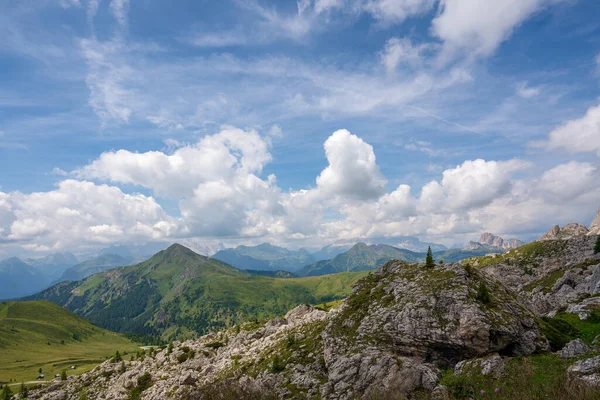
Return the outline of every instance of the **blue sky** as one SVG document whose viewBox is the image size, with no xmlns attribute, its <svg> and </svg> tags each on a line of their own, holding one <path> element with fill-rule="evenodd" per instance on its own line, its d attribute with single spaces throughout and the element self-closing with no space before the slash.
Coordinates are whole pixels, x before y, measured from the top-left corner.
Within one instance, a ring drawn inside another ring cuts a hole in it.
<svg viewBox="0 0 600 400">
<path fill-rule="evenodd" d="M 273 242 L 293 246 L 317 246 L 335 241 L 411 235 L 452 245 L 476 238 L 483 230 L 532 240 L 556 223 L 589 222 L 600 205 L 598 166 L 600 151 L 600 9 L 594 0 L 441 0 L 162 1 L 96 0 L 0 1 L 0 255 L 21 252 L 46 252 L 152 240 L 239 243 Z"/>
</svg>

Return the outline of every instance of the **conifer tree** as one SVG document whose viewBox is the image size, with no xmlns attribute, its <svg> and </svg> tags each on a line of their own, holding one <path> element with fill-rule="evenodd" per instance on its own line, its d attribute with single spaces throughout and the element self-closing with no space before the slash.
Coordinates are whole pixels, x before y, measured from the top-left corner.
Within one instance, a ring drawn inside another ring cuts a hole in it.
<svg viewBox="0 0 600 400">
<path fill-rule="evenodd" d="M 8 385 L 4 385 L 2 392 L 0 394 L 0 400 L 11 400 L 13 396 L 13 392 L 11 390 Z"/>
<path fill-rule="evenodd" d="M 21 399 L 25 399 L 28 398 L 28 390 L 23 381 L 20 388 L 20 391 Z"/>
<path fill-rule="evenodd" d="M 597 239 L 594 249 L 594 254 L 600 253 L 600 234 L 597 238 Z"/>
<path fill-rule="evenodd" d="M 432 251 L 430 245 L 428 248 L 425 264 L 426 267 L 434 267 L 435 265 L 435 260 L 434 262 Z"/>
</svg>

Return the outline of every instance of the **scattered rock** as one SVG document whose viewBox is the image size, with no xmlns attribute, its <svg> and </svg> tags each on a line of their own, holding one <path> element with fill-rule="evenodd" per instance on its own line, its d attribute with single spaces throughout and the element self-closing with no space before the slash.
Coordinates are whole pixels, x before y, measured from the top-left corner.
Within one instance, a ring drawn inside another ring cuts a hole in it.
<svg viewBox="0 0 600 400">
<path fill-rule="evenodd" d="M 488 376 L 492 376 L 498 378 L 503 374 L 505 365 L 504 360 L 497 354 L 493 354 L 484 358 L 461 361 L 455 366 L 454 371 L 456 375 L 463 374 L 467 375 L 474 374 Z"/>
<path fill-rule="evenodd" d="M 197 374 L 194 372 L 189 371 L 183 374 L 179 380 L 179 384 L 182 385 L 192 385 L 196 383 L 197 381 Z"/>
</svg>

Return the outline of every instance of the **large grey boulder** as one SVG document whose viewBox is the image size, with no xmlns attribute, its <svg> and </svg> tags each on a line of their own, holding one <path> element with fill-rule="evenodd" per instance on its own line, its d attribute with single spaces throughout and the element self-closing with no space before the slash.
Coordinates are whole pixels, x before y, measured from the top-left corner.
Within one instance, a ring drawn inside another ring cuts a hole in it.
<svg viewBox="0 0 600 400">
<path fill-rule="evenodd" d="M 594 387 L 600 388 L 600 356 L 577 361 L 567 370 L 567 375 L 570 380 L 576 380 L 591 386 Z"/>
<path fill-rule="evenodd" d="M 496 353 L 484 358 L 473 359 L 461 361 L 455 367 L 453 372 L 457 375 L 471 375 L 471 374 L 487 376 L 492 376 L 498 378 L 502 376 L 505 366 L 504 360 Z"/>
<path fill-rule="evenodd" d="M 572 358 L 577 357 L 586 353 L 591 350 L 581 339 L 576 339 L 566 344 L 563 348 L 559 353 L 561 358 Z"/>
</svg>

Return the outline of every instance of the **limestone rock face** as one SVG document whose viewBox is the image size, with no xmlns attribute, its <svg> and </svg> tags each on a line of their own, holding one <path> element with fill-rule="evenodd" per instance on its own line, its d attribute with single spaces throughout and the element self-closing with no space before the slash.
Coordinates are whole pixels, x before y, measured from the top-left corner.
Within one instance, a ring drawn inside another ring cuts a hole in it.
<svg viewBox="0 0 600 400">
<path fill-rule="evenodd" d="M 511 250 L 501 255 L 488 256 L 471 260 L 472 265 L 476 267 L 483 265 L 483 272 L 487 275 L 495 278 L 514 291 L 519 292 L 528 299 L 536 312 L 542 315 L 555 313 L 562 308 L 577 308 L 577 313 L 585 318 L 594 305 L 597 298 L 589 298 L 600 292 L 600 254 L 594 254 L 595 237 L 585 236 L 578 236 L 571 239 L 533 242 L 519 248 Z"/>
<path fill-rule="evenodd" d="M 589 230 L 588 235 L 600 235 L 600 208 L 590 226 Z"/>
<path fill-rule="evenodd" d="M 547 240 L 565 240 L 580 236 L 586 236 L 589 232 L 587 227 L 574 222 L 566 225 L 562 228 L 556 225 L 539 239 L 540 241 Z"/>
<path fill-rule="evenodd" d="M 586 353 L 591 349 L 580 339 L 576 339 L 566 344 L 564 348 L 559 352 L 560 358 L 572 358 L 577 357 Z"/>
<path fill-rule="evenodd" d="M 425 362 L 440 366 L 453 365 L 464 359 L 497 352 L 513 355 L 524 355 L 546 348 L 546 342 L 537 340 L 541 335 L 534 322 L 535 316 L 524 308 L 514 294 L 474 269 L 467 270 L 460 264 L 448 264 L 429 269 L 422 266 L 392 261 L 359 283 L 343 308 L 329 323 L 324 333 L 325 341 L 332 354 L 325 354 L 326 361 L 342 355 L 343 348 L 350 347 L 354 351 L 363 348 L 369 348 L 376 342 L 379 349 L 420 359 Z M 492 299 L 489 305 L 477 299 L 477 288 L 483 284 L 490 289 Z"/>
</svg>

